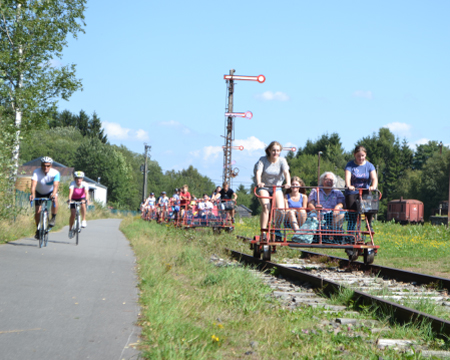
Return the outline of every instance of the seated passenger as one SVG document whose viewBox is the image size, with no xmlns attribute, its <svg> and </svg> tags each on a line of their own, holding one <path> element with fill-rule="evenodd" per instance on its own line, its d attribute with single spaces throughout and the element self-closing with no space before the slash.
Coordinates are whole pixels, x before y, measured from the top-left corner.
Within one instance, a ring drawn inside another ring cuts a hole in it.
<svg viewBox="0 0 450 360">
<path fill-rule="evenodd" d="M 332 228 L 342 230 L 343 222 L 345 216 L 345 212 L 341 210 L 345 207 L 345 199 L 343 193 L 337 189 L 333 189 L 336 185 L 337 180 L 335 175 L 331 172 L 324 172 L 319 179 L 319 184 L 322 188 L 319 189 L 319 193 L 320 207 L 317 203 L 317 193 L 316 189 L 312 189 L 308 199 L 308 209 L 313 210 L 320 209 L 320 210 L 324 209 L 323 213 L 328 226 L 332 226 Z"/>
<path fill-rule="evenodd" d="M 302 179 L 296 176 L 291 178 L 291 188 L 287 190 L 285 197 L 285 208 L 290 209 L 296 209 L 294 210 L 287 210 L 287 218 L 292 229 L 295 231 L 299 230 L 300 226 L 305 222 L 306 218 L 306 210 L 308 198 L 306 194 L 305 185 Z"/>
<path fill-rule="evenodd" d="M 212 213 L 213 205 L 209 198 L 207 194 L 203 194 L 203 197 L 199 203 L 198 202 L 199 215 L 203 218 L 209 217 Z"/>
<path fill-rule="evenodd" d="M 219 203 L 220 201 L 221 196 L 220 191 L 221 193 L 222 188 L 221 186 L 217 186 L 215 190 L 211 196 L 211 202 L 214 203 Z"/>
</svg>

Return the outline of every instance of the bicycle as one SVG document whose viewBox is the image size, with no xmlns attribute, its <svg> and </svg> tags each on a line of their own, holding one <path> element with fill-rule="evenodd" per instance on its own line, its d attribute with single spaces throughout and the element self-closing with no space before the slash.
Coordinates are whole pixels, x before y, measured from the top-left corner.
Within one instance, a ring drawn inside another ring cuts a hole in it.
<svg viewBox="0 0 450 360">
<path fill-rule="evenodd" d="M 71 204 L 75 204 L 76 213 L 75 215 L 75 219 L 74 223 L 72 227 L 72 231 L 75 231 L 76 243 L 76 245 L 78 245 L 79 239 L 79 234 L 81 231 L 81 222 L 80 205 L 85 202 L 83 201 L 75 201 L 73 200 L 69 202 L 69 210 Z"/>
<path fill-rule="evenodd" d="M 39 242 L 38 247 L 41 248 L 44 246 L 46 247 L 48 242 L 48 233 L 50 230 L 48 213 L 47 202 L 51 200 L 50 198 L 35 198 L 35 199 L 30 202 L 32 207 L 32 205 L 33 201 L 41 201 L 41 206 L 42 206 L 40 215 L 40 219 L 37 230 L 39 231 Z"/>
</svg>

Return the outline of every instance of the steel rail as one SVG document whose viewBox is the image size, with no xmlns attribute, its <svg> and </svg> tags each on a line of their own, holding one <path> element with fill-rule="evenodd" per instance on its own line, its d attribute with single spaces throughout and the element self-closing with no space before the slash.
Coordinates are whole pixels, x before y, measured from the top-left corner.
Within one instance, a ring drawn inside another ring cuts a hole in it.
<svg viewBox="0 0 450 360">
<path fill-rule="evenodd" d="M 325 254 L 321 254 L 308 251 L 301 249 L 302 257 L 312 257 L 317 256 L 330 258 L 330 260 L 339 261 L 340 265 L 345 266 L 351 266 L 356 269 L 371 273 L 379 276 L 404 282 L 414 282 L 418 284 L 426 284 L 428 285 L 433 284 L 439 288 L 446 289 L 450 292 L 450 279 L 428 275 L 379 265 L 374 264 L 366 265 L 362 262 L 356 261 L 351 262 L 349 259 L 343 258 Z M 250 238 L 242 236 L 237 236 L 238 239 L 245 241 L 251 241 Z M 298 248 L 297 243 L 293 246 L 287 245 L 290 247 Z M 321 248 L 325 248 L 323 245 Z"/>
<path fill-rule="evenodd" d="M 342 266 L 351 266 L 356 268 L 379 276 L 397 280 L 404 282 L 414 282 L 418 284 L 434 284 L 440 288 L 450 290 L 450 279 L 412 272 L 404 270 L 372 264 L 370 265 L 365 265 L 364 263 L 356 261 L 350 262 L 348 259 L 324 254 L 320 254 L 302 250 L 302 257 L 325 256 L 332 260 L 339 261 Z"/>
<path fill-rule="evenodd" d="M 357 306 L 369 306 L 373 305 L 380 309 L 389 310 L 395 320 L 401 323 L 416 322 L 429 322 L 433 330 L 438 336 L 447 338 L 450 334 L 450 322 L 436 317 L 404 306 L 358 291 L 354 290 L 352 299 Z M 279 273 L 285 277 L 306 282 L 317 288 L 321 289 L 323 293 L 327 295 L 336 294 L 345 287 L 334 282 L 294 269 L 271 262 L 258 259 L 250 255 L 229 249 L 225 249 L 230 252 L 232 257 L 244 263 L 254 265 L 259 269 L 263 271 L 269 269 L 276 268 Z"/>
</svg>

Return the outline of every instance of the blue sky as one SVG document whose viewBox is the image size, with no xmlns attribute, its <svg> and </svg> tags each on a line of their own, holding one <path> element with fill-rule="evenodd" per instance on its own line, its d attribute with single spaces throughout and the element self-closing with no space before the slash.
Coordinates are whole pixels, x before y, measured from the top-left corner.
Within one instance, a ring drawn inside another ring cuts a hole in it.
<svg viewBox="0 0 450 360">
<path fill-rule="evenodd" d="M 264 146 L 274 140 L 298 148 L 326 133 L 338 132 L 346 150 L 352 149 L 358 140 L 375 132 L 381 127 L 387 127 L 402 140 L 405 136 L 411 147 L 434 139 L 450 145 L 449 75 L 450 53 L 449 1 L 279 1 L 145 1 L 138 0 L 128 4 L 115 0 L 97 0 L 88 2 L 86 34 L 80 34 L 78 40 L 70 39 L 61 63 L 77 63 L 77 74 L 83 81 L 84 90 L 73 95 L 69 101 L 60 101 L 58 108 L 78 112 L 82 109 L 91 115 L 95 110 L 102 121 L 111 143 L 124 145 L 134 152 L 144 153 L 144 141 L 152 146 L 150 155 L 165 170 L 180 170 L 192 165 L 219 185 L 222 179 L 226 92 L 226 84 L 222 76 L 235 68 L 237 75 L 265 75 L 266 81 L 262 84 L 244 81 L 236 82 L 234 108 L 236 112 L 253 111 L 253 119 L 235 119 L 235 145 L 244 145 L 245 150 L 233 152 L 234 165 L 240 172 L 233 185 L 243 184 L 249 187 L 254 163 L 264 154 Z"/>
</svg>

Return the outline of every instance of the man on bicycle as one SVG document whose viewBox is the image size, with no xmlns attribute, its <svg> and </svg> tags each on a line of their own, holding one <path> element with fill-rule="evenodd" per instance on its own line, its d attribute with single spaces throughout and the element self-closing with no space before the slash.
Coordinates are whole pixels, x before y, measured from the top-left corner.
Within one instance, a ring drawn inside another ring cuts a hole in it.
<svg viewBox="0 0 450 360">
<path fill-rule="evenodd" d="M 53 205 L 51 209 L 52 216 L 48 225 L 51 227 L 55 226 L 56 217 L 58 209 L 57 197 L 57 193 L 60 181 L 60 173 L 56 169 L 52 168 L 53 159 L 46 156 L 41 158 L 41 167 L 34 171 L 31 180 L 31 194 L 29 198 L 32 202 L 35 198 L 51 198 Z M 41 205 L 41 201 L 35 201 L 35 221 L 37 227 L 40 221 Z M 39 240 L 39 230 L 36 229 L 35 238 Z"/>
<path fill-rule="evenodd" d="M 87 184 L 83 181 L 85 174 L 81 171 L 75 171 L 73 177 L 74 175 L 74 181 L 71 182 L 69 186 L 69 203 L 72 201 L 81 201 L 82 203 L 80 207 L 82 219 L 81 226 L 83 228 L 87 227 L 86 218 L 86 202 L 89 202 L 89 188 Z M 72 204 L 70 204 L 71 213 L 69 221 L 69 238 L 73 238 L 76 233 L 72 229 L 75 219 L 76 213 L 76 206 L 73 202 Z"/>
</svg>

